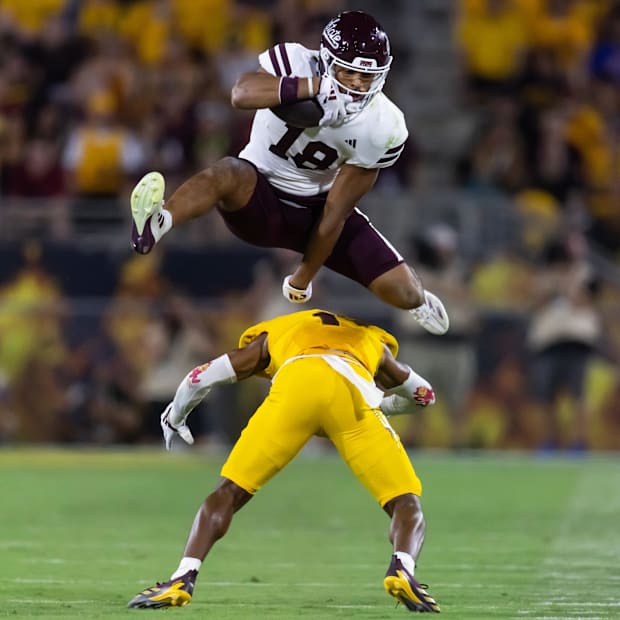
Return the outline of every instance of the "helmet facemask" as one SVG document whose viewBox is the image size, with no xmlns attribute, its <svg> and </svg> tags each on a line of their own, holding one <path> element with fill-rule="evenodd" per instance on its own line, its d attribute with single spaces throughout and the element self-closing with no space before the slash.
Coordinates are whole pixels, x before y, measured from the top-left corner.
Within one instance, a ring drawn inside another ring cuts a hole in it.
<svg viewBox="0 0 620 620">
<path fill-rule="evenodd" d="M 375 59 L 357 56 L 350 62 L 336 56 L 323 44 L 320 45 L 320 55 L 323 74 L 331 79 L 340 92 L 351 97 L 352 101 L 347 102 L 345 106 L 348 115 L 356 115 L 367 106 L 375 95 L 382 91 L 392 60 L 390 55 L 387 64 L 378 67 Z M 336 78 L 336 68 L 342 68 L 365 74 L 369 74 L 373 76 L 368 90 L 356 90 L 346 85 Z M 346 120 L 350 120 L 347 116 Z"/>
</svg>

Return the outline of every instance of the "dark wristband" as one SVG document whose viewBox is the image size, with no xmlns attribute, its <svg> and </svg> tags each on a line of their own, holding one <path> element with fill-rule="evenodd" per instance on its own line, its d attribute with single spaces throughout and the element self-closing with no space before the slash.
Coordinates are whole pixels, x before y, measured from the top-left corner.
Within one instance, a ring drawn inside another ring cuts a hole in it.
<svg viewBox="0 0 620 620">
<path fill-rule="evenodd" d="M 298 101 L 298 77 L 281 77 L 279 85 L 279 99 L 281 104 L 286 104 Z"/>
</svg>

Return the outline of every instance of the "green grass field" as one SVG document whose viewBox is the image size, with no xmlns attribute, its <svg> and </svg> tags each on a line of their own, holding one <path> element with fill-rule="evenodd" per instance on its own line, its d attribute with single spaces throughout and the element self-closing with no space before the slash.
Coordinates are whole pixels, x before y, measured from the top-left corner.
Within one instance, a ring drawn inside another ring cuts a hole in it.
<svg viewBox="0 0 620 620">
<path fill-rule="evenodd" d="M 387 535 L 388 519 L 335 455 L 301 456 L 237 515 L 227 537 L 216 546 L 202 570 L 191 606 L 164 611 L 128 610 L 124 605 L 139 590 L 167 577 L 175 569 L 197 506 L 217 481 L 221 457 L 136 451 L 103 452 L 11 451 L 0 451 L 0 617 L 75 618 L 122 618 L 164 615 L 187 618 L 243 619 L 342 618 L 371 619 L 403 618 L 411 615 L 383 592 L 382 579 L 390 557 Z M 533 619 L 620 618 L 620 458 L 542 459 L 522 456 L 413 454 L 413 461 L 426 488 L 423 497 L 428 531 L 417 574 L 441 604 L 443 616 L 460 620 L 494 618 Z"/>
</svg>

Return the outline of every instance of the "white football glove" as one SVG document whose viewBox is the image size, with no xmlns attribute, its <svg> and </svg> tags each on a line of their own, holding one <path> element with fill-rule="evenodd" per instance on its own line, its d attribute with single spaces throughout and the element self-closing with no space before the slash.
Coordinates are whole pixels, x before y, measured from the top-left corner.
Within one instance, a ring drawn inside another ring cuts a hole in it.
<svg viewBox="0 0 620 620">
<path fill-rule="evenodd" d="M 336 125 L 342 122 L 346 116 L 346 104 L 352 101 L 352 97 L 341 92 L 334 80 L 328 75 L 323 75 L 321 79 L 319 93 L 315 96 L 323 111 L 323 115 L 319 122 L 319 127 L 331 126 Z"/>
<path fill-rule="evenodd" d="M 430 333 L 436 335 L 442 335 L 449 329 L 450 321 L 446 310 L 440 299 L 435 295 L 426 290 L 424 291 L 425 303 L 420 306 L 409 311 L 420 325 Z"/>
<path fill-rule="evenodd" d="M 432 405 L 436 402 L 434 390 L 425 386 L 421 385 L 408 397 L 397 394 L 391 394 L 383 398 L 380 404 L 381 411 L 388 417 L 395 415 L 412 414 L 421 407 L 425 407 Z"/>
<path fill-rule="evenodd" d="M 384 397 L 380 405 L 381 411 L 387 416 L 412 413 L 421 407 L 426 407 L 434 404 L 436 400 L 434 391 L 430 383 L 408 366 L 409 370 L 409 375 L 401 384 L 393 388 L 393 393 Z"/>
<path fill-rule="evenodd" d="M 170 415 L 173 405 L 171 402 L 163 412 L 160 418 L 160 422 L 165 442 L 166 449 L 171 451 L 173 438 L 175 435 L 179 435 L 187 444 L 193 444 L 194 440 L 193 436 L 189 428 L 183 420 L 183 423 L 175 427 L 170 421 Z"/>
<path fill-rule="evenodd" d="M 312 281 L 306 289 L 299 289 L 291 285 L 290 282 L 292 275 L 287 275 L 284 279 L 282 287 L 283 296 L 292 303 L 305 303 L 311 299 L 312 295 Z"/>
</svg>

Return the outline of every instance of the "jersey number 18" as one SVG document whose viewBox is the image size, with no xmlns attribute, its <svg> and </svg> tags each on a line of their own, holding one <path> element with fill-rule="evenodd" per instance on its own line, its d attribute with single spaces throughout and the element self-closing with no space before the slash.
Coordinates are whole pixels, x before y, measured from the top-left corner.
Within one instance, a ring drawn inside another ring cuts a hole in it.
<svg viewBox="0 0 620 620">
<path fill-rule="evenodd" d="M 337 151 L 329 146 L 320 141 L 312 141 L 307 144 L 301 152 L 294 155 L 289 155 L 288 150 L 302 133 L 304 129 L 291 126 L 287 124 L 287 131 L 277 143 L 270 146 L 269 150 L 276 155 L 284 159 L 291 159 L 298 168 L 304 168 L 316 170 L 324 170 L 334 163 L 338 157 Z"/>
</svg>

